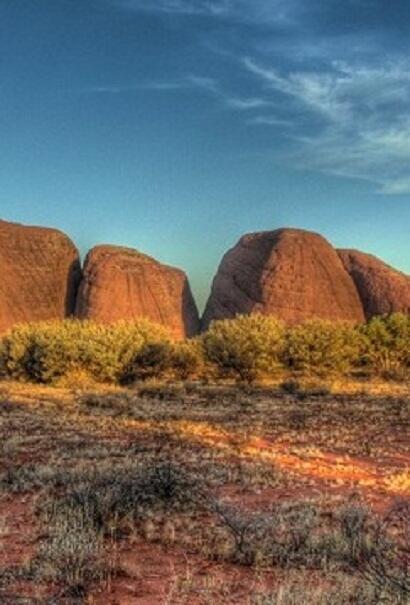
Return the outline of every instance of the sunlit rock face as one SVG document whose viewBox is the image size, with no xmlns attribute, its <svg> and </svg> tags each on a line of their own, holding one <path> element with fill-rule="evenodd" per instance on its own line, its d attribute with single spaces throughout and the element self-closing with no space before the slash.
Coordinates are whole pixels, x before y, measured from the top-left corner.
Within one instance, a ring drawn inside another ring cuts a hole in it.
<svg viewBox="0 0 410 605">
<path fill-rule="evenodd" d="M 213 283 L 212 291 L 205 310 L 202 324 L 205 329 L 213 319 L 231 318 L 238 314 L 260 312 L 264 314 L 274 315 L 290 323 L 296 323 L 313 318 L 361 322 L 364 318 L 363 308 L 355 285 L 337 253 L 325 238 L 315 233 L 294 229 L 281 229 L 275 231 L 256 233 L 245 235 L 239 241 L 223 258 Z"/>
<path fill-rule="evenodd" d="M 410 313 L 410 276 L 403 273 L 391 267 L 376 257 L 356 250 L 338 250 L 339 254 L 344 266 L 352 278 L 360 295 L 366 318 L 382 314 L 388 314 L 394 312 L 403 312 Z"/>
<path fill-rule="evenodd" d="M 84 267 L 83 279 L 81 283 L 77 300 L 76 315 L 80 318 L 90 319 L 104 323 L 112 323 L 119 320 L 133 320 L 143 317 L 167 327 L 177 339 L 196 334 L 199 328 L 199 320 L 197 310 L 186 275 L 183 271 L 162 264 L 152 258 L 132 249 L 114 246 L 102 245 L 92 249 L 87 256 Z"/>
<path fill-rule="evenodd" d="M 75 299 L 81 272 L 78 251 L 69 238 L 58 230 L 46 228 L 24 226 L 0 220 L 0 333 L 18 323 L 54 319 L 62 319 L 73 314 L 75 307 Z"/>
</svg>

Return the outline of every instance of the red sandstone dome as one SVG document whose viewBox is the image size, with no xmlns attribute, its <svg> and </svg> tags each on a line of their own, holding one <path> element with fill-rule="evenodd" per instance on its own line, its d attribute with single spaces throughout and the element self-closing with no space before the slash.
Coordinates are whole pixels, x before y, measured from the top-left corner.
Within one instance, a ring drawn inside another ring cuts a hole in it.
<svg viewBox="0 0 410 605">
<path fill-rule="evenodd" d="M 198 315 L 186 275 L 178 269 L 167 266 L 133 249 L 111 246 L 97 246 L 88 253 L 80 287 L 81 271 L 78 252 L 68 237 L 55 229 L 31 227 L 0 221 L 0 333 L 17 323 L 62 318 L 74 315 L 106 323 L 144 317 L 168 327 L 177 338 L 195 335 L 199 327 Z M 360 322 L 375 315 L 400 311 L 410 313 L 410 276 L 396 270 L 375 257 L 355 250 L 335 250 L 321 235 L 297 229 L 280 230 L 246 235 L 224 256 L 215 279 L 203 318 L 203 326 L 207 327 L 212 320 L 233 317 L 238 314 L 257 312 L 276 315 L 291 324 L 312 318 Z"/>
<path fill-rule="evenodd" d="M 410 276 L 403 273 L 391 267 L 376 257 L 356 250 L 339 250 L 339 255 L 346 269 L 351 276 L 359 293 L 365 313 L 367 319 L 375 315 L 388 314 L 394 312 L 403 312 L 410 313 Z"/>
<path fill-rule="evenodd" d="M 75 297 L 81 272 L 78 251 L 67 236 L 57 230 L 46 228 L 24 226 L 0 220 L 0 331 L 3 332 L 17 323 L 53 319 L 61 319 L 72 314 L 75 306 Z"/>
<path fill-rule="evenodd" d="M 198 313 L 187 278 L 183 271 L 162 264 L 150 257 L 130 248 L 102 245 L 94 248 L 88 253 L 85 263 L 84 272 L 77 299 L 76 315 L 81 318 L 85 318 L 105 323 L 110 323 L 120 320 L 133 320 L 140 317 L 144 317 L 169 328 L 175 337 L 180 338 L 194 335 L 199 329 Z"/>
<path fill-rule="evenodd" d="M 239 241 L 223 258 L 213 283 L 212 291 L 206 307 L 202 324 L 206 328 L 212 320 L 233 317 L 238 314 L 257 312 L 275 315 L 290 323 L 295 323 L 314 318 L 360 322 L 364 319 L 363 308 L 353 280 L 345 269 L 335 249 L 321 235 L 297 229 L 282 229 L 274 231 L 244 235 Z"/>
</svg>

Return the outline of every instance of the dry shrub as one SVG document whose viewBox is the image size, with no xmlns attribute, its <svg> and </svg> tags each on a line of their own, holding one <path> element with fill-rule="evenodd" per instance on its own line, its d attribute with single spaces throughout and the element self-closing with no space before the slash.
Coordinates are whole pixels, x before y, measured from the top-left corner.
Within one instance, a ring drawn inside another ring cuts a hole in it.
<svg viewBox="0 0 410 605">
<path fill-rule="evenodd" d="M 170 339 L 167 331 L 163 327 L 142 319 L 132 323 L 121 322 L 107 326 L 87 321 L 71 320 L 42 322 L 17 326 L 8 332 L 0 342 L 0 373 L 5 377 L 42 383 L 54 383 L 64 377 L 77 372 L 85 372 L 92 379 L 99 382 L 114 382 L 120 380 L 129 364 L 147 343 L 167 343 Z"/>
<path fill-rule="evenodd" d="M 272 372 L 280 367 L 280 360 L 284 338 L 284 324 L 273 317 L 255 314 L 253 315 L 242 315 L 232 319 L 213 322 L 203 337 L 203 345 L 206 358 L 212 363 L 216 365 L 223 375 L 232 375 L 242 381 L 250 383 L 254 381 L 261 375 Z"/>
<path fill-rule="evenodd" d="M 286 335 L 283 359 L 285 366 L 293 371 L 322 376 L 333 374 L 347 373 L 358 363 L 360 356 L 362 339 L 358 330 L 350 324 L 342 322 L 333 323 L 328 321 L 312 320 L 288 329 Z"/>
<path fill-rule="evenodd" d="M 359 369 L 367 375 L 370 371 L 395 379 L 407 379 L 410 371 L 410 316 L 398 313 L 388 316 L 375 318 L 362 326 L 353 326 L 347 323 L 312 320 L 296 326 L 287 327 L 274 317 L 254 314 L 213 322 L 207 332 L 195 339 L 174 343 L 166 329 L 143 318 L 131 323 L 123 322 L 107 325 L 77 320 L 52 321 L 17 325 L 0 339 L 0 377 L 18 380 L 78 387 L 94 382 L 125 383 L 149 379 L 176 379 L 185 381 L 191 378 L 213 379 L 231 377 L 246 383 L 285 372 L 299 380 L 301 375 L 320 378 L 346 374 Z M 299 390 L 295 382 L 284 380 L 283 389 L 295 393 Z"/>
<path fill-rule="evenodd" d="M 387 316 L 376 317 L 372 319 L 362 328 L 361 332 L 364 338 L 364 344 L 363 355 L 364 361 L 374 372 L 392 377 L 399 376 L 403 376 L 410 368 L 410 315 L 400 313 L 397 313 Z"/>
<path fill-rule="evenodd" d="M 173 346 L 171 363 L 174 375 L 178 379 L 185 381 L 196 377 L 204 372 L 204 357 L 200 338 L 199 338 L 189 340 L 176 343 Z"/>
</svg>

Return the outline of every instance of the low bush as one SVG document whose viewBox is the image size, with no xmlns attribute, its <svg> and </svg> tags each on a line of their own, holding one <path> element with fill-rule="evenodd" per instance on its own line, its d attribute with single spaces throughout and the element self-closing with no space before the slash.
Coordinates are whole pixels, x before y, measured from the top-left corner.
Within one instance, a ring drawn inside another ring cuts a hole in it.
<svg viewBox="0 0 410 605">
<path fill-rule="evenodd" d="M 159 378 L 163 377 L 164 373 L 171 368 L 172 360 L 172 346 L 167 342 L 147 342 L 141 348 L 129 362 L 120 378 L 121 384 L 131 384 L 139 380 L 144 380 L 152 378 Z"/>
<path fill-rule="evenodd" d="M 332 374 L 346 373 L 359 363 L 362 346 L 362 337 L 359 331 L 352 325 L 340 322 L 333 323 L 329 321 L 317 320 L 312 320 L 287 329 L 283 354 L 283 361 L 288 370 L 322 376 Z"/>
<path fill-rule="evenodd" d="M 251 383 L 262 374 L 269 373 L 279 368 L 284 339 L 284 324 L 273 317 L 256 314 L 252 315 L 244 315 L 231 319 L 213 322 L 203 337 L 203 345 L 206 359 L 215 365 L 223 375 L 232 375 L 242 381 Z"/>
<path fill-rule="evenodd" d="M 283 390 L 300 395 L 302 390 L 297 386 L 303 378 L 315 379 L 359 371 L 367 376 L 372 372 L 387 378 L 407 380 L 410 372 L 410 316 L 398 313 L 392 315 L 376 317 L 363 326 L 354 326 L 348 323 L 313 320 L 294 326 L 288 326 L 271 316 L 254 314 L 213 322 L 208 331 L 198 338 L 174 343 L 166 329 L 143 318 L 131 323 L 124 322 L 108 325 L 76 320 L 52 321 L 17 325 L 0 339 L 0 378 L 76 387 L 96 382 L 131 384 L 136 381 L 167 378 L 185 381 L 200 378 L 209 381 L 219 377 L 233 377 L 242 382 L 251 383 L 262 377 L 283 373 Z"/>
<path fill-rule="evenodd" d="M 191 340 L 175 343 L 172 350 L 171 361 L 173 372 L 176 378 L 185 381 L 202 373 L 204 369 L 204 357 L 200 339 L 193 339 Z"/>
<path fill-rule="evenodd" d="M 42 322 L 17 326 L 5 335 L 0 344 L 0 374 L 4 377 L 42 383 L 52 383 L 63 377 L 79 371 L 85 372 L 94 380 L 101 382 L 114 382 L 120 380 L 129 365 L 147 344 L 170 342 L 168 332 L 162 327 L 142 319 L 133 323 L 121 322 L 106 326 L 86 321 L 73 320 Z"/>
<path fill-rule="evenodd" d="M 363 336 L 363 354 L 364 362 L 375 372 L 394 376 L 410 369 L 410 316 L 402 313 L 396 313 L 391 315 L 376 317 L 371 320 L 360 329 Z"/>
</svg>

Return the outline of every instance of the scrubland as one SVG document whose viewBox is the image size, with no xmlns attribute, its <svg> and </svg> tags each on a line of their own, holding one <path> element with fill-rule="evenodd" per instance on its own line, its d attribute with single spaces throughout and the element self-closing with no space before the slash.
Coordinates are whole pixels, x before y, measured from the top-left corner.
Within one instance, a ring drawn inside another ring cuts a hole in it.
<svg viewBox="0 0 410 605">
<path fill-rule="evenodd" d="M 283 605 L 404 604 L 409 600 L 409 523 L 410 501 L 409 444 L 409 317 L 396 315 L 356 327 L 315 322 L 289 329 L 275 319 L 256 316 L 215 323 L 206 334 L 192 341 L 173 343 L 162 329 L 144 322 L 107 327 L 69 322 L 20 326 L 2 338 L 0 349 L 0 603 L 66 604 L 70 603 L 166 605 L 193 604 Z"/>
</svg>

